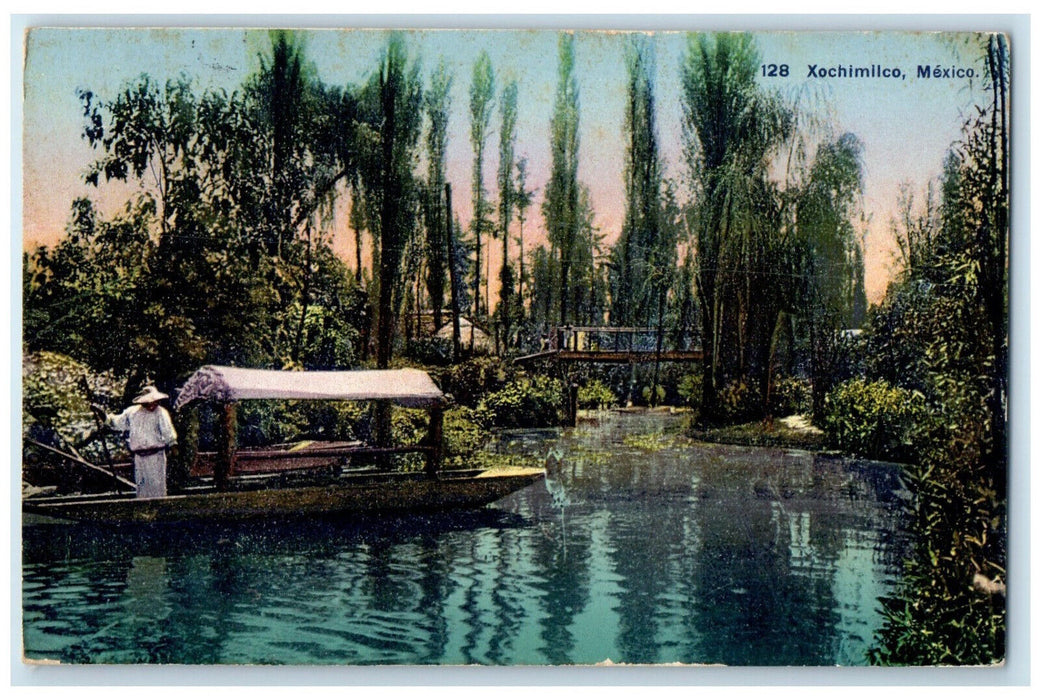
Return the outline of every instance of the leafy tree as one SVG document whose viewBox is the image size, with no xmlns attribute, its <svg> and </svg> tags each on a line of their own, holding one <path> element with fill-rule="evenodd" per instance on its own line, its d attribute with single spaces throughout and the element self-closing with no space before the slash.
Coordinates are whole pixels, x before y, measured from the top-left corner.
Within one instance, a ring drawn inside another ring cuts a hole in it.
<svg viewBox="0 0 1041 700">
<path fill-rule="evenodd" d="M 411 63 L 402 35 L 394 33 L 389 38 L 377 72 L 362 89 L 361 100 L 363 118 L 373 132 L 362 157 L 361 177 L 366 197 L 366 209 L 370 214 L 370 225 L 379 250 L 374 262 L 377 302 L 376 313 L 376 363 L 378 368 L 389 368 L 393 352 L 398 313 L 406 292 L 407 281 L 402 275 L 405 253 L 417 232 L 421 189 L 415 176 L 422 123 L 423 94 L 418 62 Z M 390 444 L 392 438 L 392 408 L 389 402 L 377 402 L 374 423 L 374 436 L 377 444 Z"/>
<path fill-rule="evenodd" d="M 768 176 L 771 160 L 794 129 L 792 115 L 776 96 L 763 93 L 754 82 L 760 60 L 752 37 L 747 34 L 690 35 L 681 74 L 685 151 L 694 204 L 692 227 L 697 255 L 696 285 L 704 354 L 702 388 L 702 417 L 708 421 L 719 417 L 718 392 L 732 373 L 748 372 L 766 382 L 771 334 L 780 310 L 779 295 L 763 291 L 775 275 L 783 240 L 779 197 Z"/>
<path fill-rule="evenodd" d="M 934 250 L 934 243 L 940 223 L 935 200 L 934 182 L 930 182 L 926 194 L 923 212 L 915 214 L 916 205 L 915 196 L 909 183 L 901 183 L 897 205 L 899 218 L 893 217 L 890 223 L 890 231 L 898 247 L 899 259 L 905 275 L 917 275 L 922 273 L 924 268 L 932 264 L 930 257 Z"/>
<path fill-rule="evenodd" d="M 841 348 L 840 331 L 849 327 L 853 316 L 854 298 L 852 283 L 857 262 L 862 262 L 852 220 L 857 199 L 862 185 L 861 144 L 855 136 L 847 133 L 834 142 L 823 144 L 818 150 L 805 188 L 800 192 L 796 208 L 799 251 L 801 255 L 802 307 L 810 338 L 810 361 L 813 384 L 813 412 L 816 419 L 823 418 L 824 398 L 831 387 Z"/>
<path fill-rule="evenodd" d="M 448 243 L 446 236 L 450 213 L 444 205 L 444 193 L 449 111 L 449 94 L 453 80 L 443 60 L 431 77 L 431 85 L 426 97 L 425 105 L 429 121 L 429 129 L 427 133 L 427 160 L 428 168 L 426 198 L 426 220 L 427 239 L 426 254 L 428 262 L 427 273 L 427 288 L 434 317 L 434 324 L 437 329 L 442 328 L 442 310 L 445 304 L 445 286 L 448 267 Z"/>
<path fill-rule="evenodd" d="M 49 268 L 50 294 L 57 288 L 78 287 L 88 298 L 82 313 L 98 315 L 121 329 L 115 334 L 96 327 L 84 337 L 85 349 L 73 354 L 102 369 L 116 369 L 131 376 L 127 391 L 132 393 L 145 378 L 168 386 L 176 375 L 206 355 L 205 330 L 201 337 L 193 320 L 198 302 L 186 295 L 185 284 L 194 279 L 191 254 L 197 248 L 199 234 L 212 215 L 203 196 L 206 149 L 199 132 L 209 126 L 187 79 L 183 76 L 158 87 L 146 74 L 127 84 L 111 102 L 100 99 L 88 90 L 80 91 L 85 120 L 84 137 L 101 154 L 86 172 L 85 181 L 98 187 L 111 180 L 126 182 L 137 190 L 122 212 L 109 221 L 102 220 L 86 199 L 75 202 L 68 236 L 58 246 L 81 259 L 83 266 L 78 273 L 60 266 L 61 255 L 49 259 L 42 251 L 36 260 L 39 268 Z M 118 273 L 124 278 L 99 287 L 97 283 Z M 179 269 L 183 260 L 190 268 Z"/>
<path fill-rule="evenodd" d="M 262 159 L 260 171 L 264 174 L 256 200 L 259 216 L 257 232 L 276 271 L 268 281 L 281 296 L 284 308 L 295 300 L 301 310 L 301 315 L 279 313 L 289 325 L 272 331 L 287 339 L 289 361 L 300 362 L 305 318 L 313 287 L 311 271 L 316 239 L 320 237 L 321 209 L 331 210 L 338 183 L 356 178 L 356 151 L 351 145 L 358 106 L 352 92 L 325 87 L 317 78 L 314 67 L 306 61 L 304 41 L 298 33 L 280 30 L 271 32 L 271 53 L 260 57 L 260 71 L 244 88 L 244 102 L 258 128 L 254 134 L 255 150 Z"/>
<path fill-rule="evenodd" d="M 471 227 L 475 243 L 475 264 L 473 270 L 473 293 L 476 315 L 480 315 L 482 310 L 480 292 L 482 258 L 481 257 L 481 238 L 483 233 L 490 233 L 493 229 L 490 219 L 491 206 L 487 201 L 483 178 L 484 152 L 492 111 L 492 104 L 494 97 L 494 76 L 490 59 L 486 51 L 482 51 L 474 65 L 470 91 L 470 137 L 474 155 L 472 179 L 473 216 Z"/>
<path fill-rule="evenodd" d="M 645 326 L 653 324 L 658 316 L 659 302 L 667 291 L 664 276 L 660 274 L 659 259 L 674 242 L 664 236 L 662 221 L 662 169 L 655 126 L 654 73 L 653 53 L 647 37 L 637 37 L 627 46 L 628 98 L 625 122 L 627 141 L 625 181 L 626 197 L 626 211 L 620 238 L 612 252 L 612 295 L 611 322 L 618 326 Z"/>
<path fill-rule="evenodd" d="M 514 274 L 509 262 L 509 230 L 513 215 L 517 190 L 514 182 L 517 111 L 517 81 L 511 81 L 503 90 L 500 103 L 501 120 L 498 176 L 499 198 L 499 231 L 503 245 L 503 255 L 500 276 L 500 307 L 499 314 L 505 345 L 509 345 L 514 318 L 514 313 L 512 309 L 514 290 Z"/>
<path fill-rule="evenodd" d="M 367 201 L 366 208 L 371 214 L 370 224 L 379 243 L 376 360 L 379 368 L 388 368 L 393 351 L 396 300 L 401 298 L 401 262 L 408 242 L 415 233 L 419 190 L 414 174 L 418 159 L 418 144 L 421 128 L 423 95 L 417 63 L 410 65 L 407 51 L 401 34 L 393 34 L 389 40 L 378 71 L 364 88 L 362 97 L 368 123 L 376 126 L 378 139 L 365 154 L 362 175 Z"/>
<path fill-rule="evenodd" d="M 924 210 L 907 217 L 917 225 L 906 229 L 914 259 L 868 323 L 866 370 L 924 395 L 929 413 L 914 443 L 917 455 L 902 475 L 913 496 L 905 506 L 916 537 L 898 590 L 882 600 L 883 624 L 869 658 L 876 664 L 994 664 L 1005 656 L 1006 607 L 1004 586 L 1007 554 L 1007 456 L 1004 435 L 1007 378 L 1007 253 L 1008 223 L 1007 156 L 1008 47 L 1003 35 L 988 35 L 980 48 L 990 97 L 964 125 L 962 139 L 953 146 L 944 163 L 936 208 L 927 200 Z M 930 234 L 916 239 L 911 236 L 924 229 Z"/>
<path fill-rule="evenodd" d="M 343 265 L 333 265 L 323 227 L 336 183 L 351 175 L 354 160 L 344 138 L 332 125 L 344 121 L 354 135 L 354 97 L 349 92 L 326 89 L 306 70 L 300 47 L 285 35 L 272 34 L 272 55 L 261 57 L 261 71 L 248 80 L 241 93 L 208 92 L 197 97 L 184 77 L 159 87 L 147 75 L 130 82 L 110 101 L 83 90 L 85 137 L 100 154 L 85 178 L 99 188 L 112 179 L 126 182 L 134 191 L 122 211 L 105 220 L 86 199 L 74 203 L 68 234 L 53 250 L 41 249 L 26 259 L 27 348 L 61 348 L 67 338 L 80 338 L 79 347 L 67 349 L 99 371 L 112 369 L 130 378 L 126 385 L 131 394 L 145 377 L 167 387 L 203 361 L 259 366 L 351 364 L 354 354 L 329 338 L 331 332 L 351 339 L 350 329 L 327 322 L 345 286 Z M 80 313 L 73 318 L 60 306 L 76 299 Z M 303 101 L 288 108 L 280 102 L 289 96 Z"/>
</svg>

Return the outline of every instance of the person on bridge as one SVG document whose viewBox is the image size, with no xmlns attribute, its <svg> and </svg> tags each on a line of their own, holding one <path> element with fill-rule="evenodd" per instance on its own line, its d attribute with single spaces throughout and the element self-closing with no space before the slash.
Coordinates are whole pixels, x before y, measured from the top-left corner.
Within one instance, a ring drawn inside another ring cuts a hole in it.
<svg viewBox="0 0 1041 700">
<path fill-rule="evenodd" d="M 138 498 L 154 498 L 167 496 L 166 480 L 167 449 L 176 444 L 177 435 L 168 411 L 160 405 L 160 401 L 169 397 L 152 386 L 146 386 L 129 407 L 119 415 L 110 416 L 99 406 L 90 407 L 104 422 L 115 430 L 128 433 L 128 444 L 134 459 L 135 482 Z"/>
</svg>

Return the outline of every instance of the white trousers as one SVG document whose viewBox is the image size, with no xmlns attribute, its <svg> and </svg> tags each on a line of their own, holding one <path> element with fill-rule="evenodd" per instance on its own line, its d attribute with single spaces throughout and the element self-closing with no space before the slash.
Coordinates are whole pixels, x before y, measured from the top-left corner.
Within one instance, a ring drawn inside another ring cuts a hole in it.
<svg viewBox="0 0 1041 700">
<path fill-rule="evenodd" d="M 134 455 L 135 473 L 135 479 L 138 498 L 148 498 L 163 497 L 167 495 L 166 480 L 166 451 L 160 451 L 155 454 L 146 456 Z"/>
</svg>

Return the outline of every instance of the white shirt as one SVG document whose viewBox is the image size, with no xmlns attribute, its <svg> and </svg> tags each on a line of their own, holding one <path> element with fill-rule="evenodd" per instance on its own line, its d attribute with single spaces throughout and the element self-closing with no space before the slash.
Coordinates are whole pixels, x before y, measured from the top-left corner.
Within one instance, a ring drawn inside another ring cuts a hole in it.
<svg viewBox="0 0 1041 700">
<path fill-rule="evenodd" d="M 177 436 L 168 412 L 161 405 L 151 412 L 138 405 L 132 405 L 122 413 L 109 419 L 110 425 L 117 430 L 129 433 L 129 446 L 132 452 L 167 447 L 176 442 Z"/>
</svg>

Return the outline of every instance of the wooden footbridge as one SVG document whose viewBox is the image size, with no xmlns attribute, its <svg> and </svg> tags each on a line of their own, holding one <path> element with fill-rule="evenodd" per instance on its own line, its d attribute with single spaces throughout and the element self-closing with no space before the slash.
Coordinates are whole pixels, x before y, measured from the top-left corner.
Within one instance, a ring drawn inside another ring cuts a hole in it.
<svg viewBox="0 0 1041 700">
<path fill-rule="evenodd" d="M 653 328 L 578 326 L 555 327 L 542 338 L 540 352 L 516 358 L 515 363 L 527 363 L 537 361 L 631 364 L 650 362 L 699 362 L 704 358 L 700 347 L 678 348 L 658 347 L 658 330 Z"/>
</svg>

